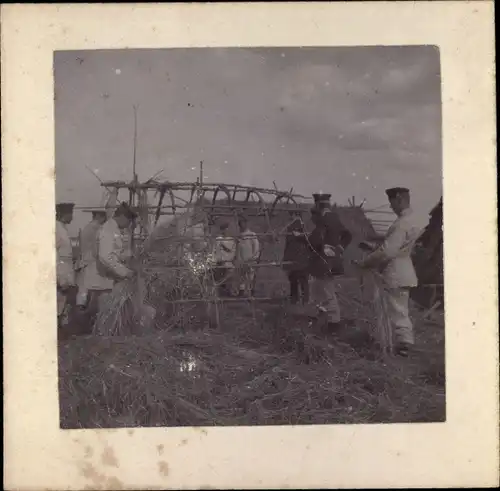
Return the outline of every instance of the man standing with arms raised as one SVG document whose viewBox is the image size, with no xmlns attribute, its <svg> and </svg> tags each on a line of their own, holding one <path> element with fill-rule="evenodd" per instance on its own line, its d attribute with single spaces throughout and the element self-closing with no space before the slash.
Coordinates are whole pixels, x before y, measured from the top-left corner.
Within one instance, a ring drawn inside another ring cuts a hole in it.
<svg viewBox="0 0 500 491">
<path fill-rule="evenodd" d="M 375 269 L 381 272 L 385 284 L 384 294 L 395 339 L 395 353 L 401 356 L 407 356 L 409 349 L 414 343 L 414 337 L 413 326 L 409 316 L 409 295 L 410 289 L 418 285 L 417 277 L 411 257 L 413 247 L 421 232 L 420 228 L 415 225 L 413 213 L 410 206 L 410 193 L 407 188 L 398 187 L 385 190 L 390 204 L 397 217 L 387 232 L 382 244 L 363 260 L 359 262 L 359 267 Z"/>
</svg>

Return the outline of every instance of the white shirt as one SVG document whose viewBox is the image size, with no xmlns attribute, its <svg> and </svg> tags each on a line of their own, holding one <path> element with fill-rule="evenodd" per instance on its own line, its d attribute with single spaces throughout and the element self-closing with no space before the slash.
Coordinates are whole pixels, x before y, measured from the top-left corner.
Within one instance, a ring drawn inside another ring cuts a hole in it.
<svg viewBox="0 0 500 491">
<path fill-rule="evenodd" d="M 66 225 L 56 220 L 56 246 L 57 262 L 56 267 L 57 285 L 63 287 L 71 286 L 75 284 L 75 278 L 73 262 L 73 249 Z"/>
<path fill-rule="evenodd" d="M 97 242 L 98 232 L 101 226 L 100 222 L 93 220 L 84 227 L 80 235 L 80 267 L 84 267 L 96 260 L 97 252 Z"/>
<path fill-rule="evenodd" d="M 383 276 L 388 288 L 415 287 L 419 284 L 411 257 L 411 254 L 416 241 L 420 235 L 422 230 L 415 224 L 412 209 L 406 209 L 393 223 L 388 230 L 382 245 L 365 259 L 364 263 L 381 267 Z"/>
<path fill-rule="evenodd" d="M 238 244 L 238 259 L 244 262 L 252 261 L 256 261 L 259 257 L 260 251 L 260 246 L 259 241 L 255 233 L 248 229 L 241 233 Z"/>
<path fill-rule="evenodd" d="M 214 258 L 217 263 L 222 263 L 226 264 L 234 262 L 236 251 L 236 242 L 233 237 L 219 236 L 216 239 L 214 251 Z"/>
</svg>

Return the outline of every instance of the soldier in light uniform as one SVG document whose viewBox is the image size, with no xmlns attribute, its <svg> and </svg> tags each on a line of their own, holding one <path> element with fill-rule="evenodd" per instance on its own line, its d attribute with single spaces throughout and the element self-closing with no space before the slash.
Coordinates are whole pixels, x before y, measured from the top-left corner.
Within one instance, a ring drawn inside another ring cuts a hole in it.
<svg viewBox="0 0 500 491">
<path fill-rule="evenodd" d="M 64 327 L 68 322 L 69 310 L 70 309 L 75 288 L 75 276 L 73 258 L 73 250 L 71 240 L 68 232 L 67 227 L 73 220 L 73 215 L 74 203 L 60 203 L 56 205 L 56 246 L 57 262 L 56 266 L 57 288 L 57 305 L 58 323 L 59 327 Z"/>
<path fill-rule="evenodd" d="M 232 294 L 230 286 L 234 268 L 234 261 L 236 253 L 236 240 L 228 234 L 229 224 L 226 222 L 220 225 L 220 233 L 216 238 L 213 257 L 215 265 L 214 270 L 214 278 L 219 286 L 220 295 L 229 296 Z"/>
<path fill-rule="evenodd" d="M 89 287 L 92 287 L 92 272 L 96 269 L 92 267 L 97 259 L 97 238 L 99 229 L 106 221 L 107 216 L 105 210 L 92 210 L 92 219 L 82 230 L 80 236 L 80 257 L 77 269 L 77 277 L 78 291 L 76 303 L 78 307 L 83 308 L 87 306 Z"/>
<path fill-rule="evenodd" d="M 260 243 L 255 232 L 249 229 L 247 217 L 240 216 L 238 220 L 238 225 L 240 233 L 238 239 L 236 257 L 236 261 L 238 265 L 239 275 L 239 296 L 254 296 L 255 280 L 256 271 L 255 270 L 255 265 L 259 259 L 260 255 Z"/>
<path fill-rule="evenodd" d="M 126 235 L 138 215 L 125 203 L 121 203 L 115 211 L 112 218 L 108 220 L 98 229 L 97 238 L 97 249 L 96 260 L 89 264 L 85 283 L 89 293 L 89 312 L 93 317 L 105 304 L 105 298 L 117 282 L 134 276 L 135 272 L 127 265 L 132 254 L 127 246 Z"/>
<path fill-rule="evenodd" d="M 418 285 L 417 277 L 411 257 L 413 247 L 421 232 L 421 228 L 415 225 L 413 213 L 410 207 L 410 191 L 406 188 L 398 187 L 387 189 L 386 193 L 393 211 L 398 217 L 388 230 L 382 244 L 358 264 L 363 268 L 371 268 L 376 269 L 382 273 L 385 284 L 385 292 L 388 314 L 394 329 L 396 353 L 402 356 L 407 356 L 409 349 L 414 343 L 414 337 L 413 326 L 409 316 L 409 295 L 410 289 Z"/>
</svg>

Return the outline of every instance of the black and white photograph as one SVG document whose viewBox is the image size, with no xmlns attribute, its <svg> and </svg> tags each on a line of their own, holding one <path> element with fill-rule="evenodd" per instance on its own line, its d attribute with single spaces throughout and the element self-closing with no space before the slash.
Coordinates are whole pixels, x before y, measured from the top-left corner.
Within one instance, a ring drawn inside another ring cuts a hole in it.
<svg viewBox="0 0 500 491">
<path fill-rule="evenodd" d="M 366 489 L 499 487 L 499 432 L 498 269 L 494 9 L 492 1 L 458 2 L 232 2 L 140 4 L 6 4 L 1 6 L 2 216 L 4 404 L 4 488 L 13 490 L 236 489 Z"/>
<path fill-rule="evenodd" d="M 446 418 L 443 244 L 441 70 L 439 49 L 432 45 L 394 46 L 132 49 L 56 51 L 53 58 L 54 84 L 58 360 L 60 427 L 66 429 L 142 427 L 294 425 L 445 422 Z"/>
</svg>

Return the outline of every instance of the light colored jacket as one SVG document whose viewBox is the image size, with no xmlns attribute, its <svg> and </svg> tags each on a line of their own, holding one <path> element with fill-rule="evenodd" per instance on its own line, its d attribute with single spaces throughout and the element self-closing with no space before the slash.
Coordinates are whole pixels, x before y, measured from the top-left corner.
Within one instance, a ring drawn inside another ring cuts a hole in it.
<svg viewBox="0 0 500 491">
<path fill-rule="evenodd" d="M 250 262 L 255 261 L 259 258 L 260 252 L 260 244 L 258 239 L 256 235 L 253 231 L 247 229 L 246 231 L 241 233 L 239 238 L 237 252 L 237 257 L 239 261 L 246 262 Z"/>
<path fill-rule="evenodd" d="M 73 251 L 70 237 L 67 228 L 63 223 L 56 221 L 56 247 L 57 261 L 56 268 L 57 286 L 62 287 L 66 287 L 75 285 L 75 275 L 73 261 Z"/>
<path fill-rule="evenodd" d="M 83 268 L 91 263 L 96 260 L 97 254 L 97 244 L 98 232 L 101 226 L 101 225 L 97 220 L 93 220 L 84 227 L 81 232 L 80 239 L 80 254 L 79 267 Z"/>
<path fill-rule="evenodd" d="M 78 302 L 84 304 L 86 301 L 88 290 L 95 289 L 101 289 L 103 281 L 97 271 L 98 238 L 98 234 L 101 224 L 94 220 L 85 226 L 80 235 L 80 249 L 79 272 L 77 278 L 77 282 L 79 287 L 78 298 Z"/>
<path fill-rule="evenodd" d="M 419 284 L 411 257 L 412 250 L 416 241 L 421 233 L 421 228 L 415 225 L 412 209 L 407 209 L 393 223 L 387 231 L 383 244 L 366 258 L 363 262 L 365 266 L 378 267 L 381 271 L 388 288 L 416 287 Z"/>
<path fill-rule="evenodd" d="M 112 289 L 116 281 L 118 281 L 126 277 L 130 270 L 125 263 L 128 258 L 130 258 L 130 253 L 127 246 L 124 234 L 120 229 L 115 221 L 112 217 L 98 230 L 97 237 L 97 260 L 90 264 L 86 283 L 87 289 Z"/>
</svg>

